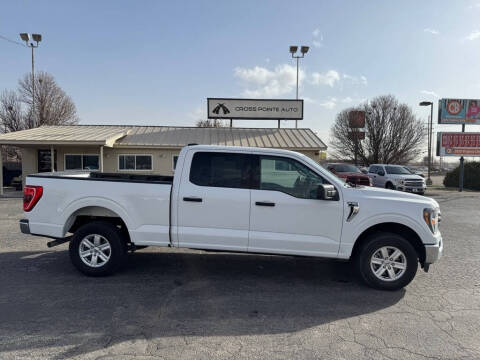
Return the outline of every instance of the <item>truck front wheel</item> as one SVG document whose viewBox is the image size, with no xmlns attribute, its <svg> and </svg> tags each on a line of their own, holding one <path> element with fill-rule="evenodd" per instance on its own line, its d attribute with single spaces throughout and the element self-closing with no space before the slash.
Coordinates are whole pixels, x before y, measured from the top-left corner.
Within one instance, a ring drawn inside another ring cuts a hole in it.
<svg viewBox="0 0 480 360">
<path fill-rule="evenodd" d="M 398 234 L 385 232 L 378 232 L 370 235 L 362 245 L 356 256 L 355 261 L 357 270 L 362 280 L 371 287 L 383 290 L 398 290 L 409 284 L 415 276 L 418 268 L 418 256 L 413 246 L 404 238 Z"/>
<path fill-rule="evenodd" d="M 121 267 L 125 263 L 127 256 L 127 249 L 126 244 L 121 235 L 119 230 L 112 224 L 98 221 L 85 224 L 76 231 L 73 236 L 69 246 L 70 258 L 75 267 L 81 272 L 89 276 L 103 276 L 111 274 Z"/>
</svg>

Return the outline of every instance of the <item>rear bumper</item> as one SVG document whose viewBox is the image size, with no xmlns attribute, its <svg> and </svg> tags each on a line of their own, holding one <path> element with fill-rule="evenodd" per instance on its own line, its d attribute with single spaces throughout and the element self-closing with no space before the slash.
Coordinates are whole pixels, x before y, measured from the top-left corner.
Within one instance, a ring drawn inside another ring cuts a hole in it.
<svg viewBox="0 0 480 360">
<path fill-rule="evenodd" d="M 19 222 L 20 229 L 22 233 L 27 234 L 31 234 L 30 230 L 29 221 L 28 219 L 21 219 Z"/>
<path fill-rule="evenodd" d="M 440 236 L 438 243 L 434 245 L 425 245 L 425 255 L 426 253 L 425 260 L 425 264 L 431 264 L 435 262 L 441 258 L 443 251 L 443 240 Z"/>
</svg>

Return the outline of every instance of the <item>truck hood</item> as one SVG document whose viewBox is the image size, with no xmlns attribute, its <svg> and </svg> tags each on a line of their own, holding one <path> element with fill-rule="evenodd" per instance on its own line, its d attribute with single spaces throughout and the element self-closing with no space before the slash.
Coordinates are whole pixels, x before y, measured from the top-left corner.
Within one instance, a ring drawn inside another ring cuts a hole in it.
<svg viewBox="0 0 480 360">
<path fill-rule="evenodd" d="M 423 180 L 425 179 L 420 176 L 415 174 L 388 174 L 388 177 L 392 179 L 399 179 L 404 180 L 408 179 L 417 180 Z"/>
<path fill-rule="evenodd" d="M 348 195 L 353 195 L 351 196 L 357 197 L 360 202 L 363 197 L 363 199 L 376 200 L 390 200 L 395 202 L 399 202 L 421 204 L 425 205 L 425 207 L 439 208 L 439 204 L 433 199 L 425 196 L 381 188 L 373 187 L 358 187 L 356 188 L 348 188 L 349 194 L 346 196 L 346 201 L 350 201 L 348 199 Z M 392 209 L 394 209 L 396 205 L 392 204 Z"/>
</svg>

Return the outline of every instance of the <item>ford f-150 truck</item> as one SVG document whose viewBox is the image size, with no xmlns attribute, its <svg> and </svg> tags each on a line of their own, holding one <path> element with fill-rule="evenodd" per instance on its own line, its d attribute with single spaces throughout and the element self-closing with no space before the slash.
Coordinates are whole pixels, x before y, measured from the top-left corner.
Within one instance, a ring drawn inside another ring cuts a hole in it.
<svg viewBox="0 0 480 360">
<path fill-rule="evenodd" d="M 49 247 L 69 241 L 70 257 L 76 268 L 85 274 L 95 276 L 111 274 L 126 261 L 127 252 L 146 246 L 160 246 L 234 252 L 322 257 L 351 260 L 364 283 L 376 288 L 392 290 L 406 286 L 415 276 L 419 262 L 425 271 L 442 255 L 443 243 L 438 227 L 440 212 L 438 203 L 430 198 L 383 189 L 351 185 L 342 181 L 308 157 L 298 153 L 284 150 L 218 146 L 190 145 L 180 152 L 174 176 L 99 173 L 95 172 L 75 174 L 55 173 L 28 175 L 24 192 L 24 209 L 26 218 L 20 221 L 21 232 L 53 238 Z"/>
</svg>

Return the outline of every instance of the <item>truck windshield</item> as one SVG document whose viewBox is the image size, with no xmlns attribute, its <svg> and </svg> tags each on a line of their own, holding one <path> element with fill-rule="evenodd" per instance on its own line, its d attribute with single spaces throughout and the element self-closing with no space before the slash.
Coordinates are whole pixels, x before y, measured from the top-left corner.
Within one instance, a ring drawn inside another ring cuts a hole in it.
<svg viewBox="0 0 480 360">
<path fill-rule="evenodd" d="M 403 174 L 407 175 L 411 174 L 408 170 L 401 166 L 387 166 L 385 167 L 387 174 Z"/>
</svg>

